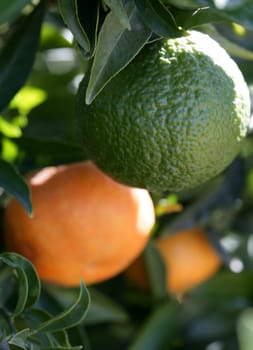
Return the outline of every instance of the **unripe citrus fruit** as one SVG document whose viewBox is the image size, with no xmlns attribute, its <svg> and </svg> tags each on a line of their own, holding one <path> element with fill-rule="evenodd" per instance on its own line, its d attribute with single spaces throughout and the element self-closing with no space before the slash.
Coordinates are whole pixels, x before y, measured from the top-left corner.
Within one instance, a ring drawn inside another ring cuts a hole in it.
<svg viewBox="0 0 253 350">
<path fill-rule="evenodd" d="M 34 215 L 31 219 L 16 200 L 11 200 L 5 211 L 4 220 L 4 236 L 7 249 L 21 254 L 31 260 L 43 280 L 69 286 L 79 285 L 81 277 L 86 284 L 96 283 L 112 277 L 121 271 L 133 261 L 142 251 L 147 241 L 155 219 L 153 203 L 149 194 L 146 190 L 129 187 L 117 183 L 97 169 L 90 161 L 62 166 L 44 168 L 29 178 L 34 209 Z"/>
<path fill-rule="evenodd" d="M 90 105 L 85 105 L 85 80 L 80 86 L 77 105 L 77 112 L 84 148 L 89 157 L 104 171 L 118 181 L 133 186 L 142 187 L 154 191 L 179 191 L 195 187 L 217 175 L 230 164 L 239 151 L 242 140 L 246 133 L 250 115 L 250 101 L 248 88 L 237 65 L 220 45 L 207 35 L 196 31 L 190 31 L 181 37 L 157 41 L 145 46 L 132 62 L 110 81 Z"/>
<path fill-rule="evenodd" d="M 156 238 L 154 241 L 156 247 L 161 256 L 166 268 L 166 282 L 168 291 L 174 294 L 182 293 L 200 284 L 205 281 L 217 272 L 221 264 L 221 259 L 209 241 L 204 230 L 201 228 L 195 228 L 173 233 L 162 237 Z M 126 277 L 136 285 L 142 288 L 148 288 L 148 282 L 147 275 L 142 258 L 138 257 L 128 268 L 126 271 Z"/>
</svg>

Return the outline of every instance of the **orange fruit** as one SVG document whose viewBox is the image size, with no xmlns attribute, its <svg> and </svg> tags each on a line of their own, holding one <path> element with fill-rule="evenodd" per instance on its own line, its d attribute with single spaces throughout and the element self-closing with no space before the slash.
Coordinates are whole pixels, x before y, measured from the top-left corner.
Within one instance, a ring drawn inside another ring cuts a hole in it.
<svg viewBox="0 0 253 350">
<path fill-rule="evenodd" d="M 239 68 L 222 47 L 208 35 L 191 29 L 179 37 L 161 39 L 145 45 L 136 57 L 110 81 L 89 105 L 85 103 L 90 92 L 86 87 L 86 75 L 78 90 L 76 114 L 85 153 L 101 169 L 116 180 L 127 185 L 145 188 L 154 192 L 177 192 L 193 189 L 220 174 L 234 159 L 240 151 L 247 132 L 251 114 L 250 109 L 251 105 L 249 89 Z"/>
<path fill-rule="evenodd" d="M 198 227 L 174 233 L 166 236 L 155 238 L 154 241 L 156 247 L 161 256 L 166 268 L 166 280 L 167 288 L 170 293 L 177 294 L 183 293 L 200 284 L 216 273 L 221 264 L 221 259 L 209 241 L 205 232 L 202 228 Z M 134 282 L 138 287 L 148 289 L 148 281 L 143 260 L 139 257 L 126 269 L 126 276 L 128 280 Z"/>
<path fill-rule="evenodd" d="M 98 283 L 114 276 L 126 268 L 142 251 L 150 236 L 150 232 L 155 221 L 154 206 L 149 193 L 145 190 L 119 184 L 100 171 L 93 163 L 89 161 L 54 167 L 46 167 L 28 178 L 31 191 L 34 210 L 34 216 L 30 218 L 16 199 L 11 200 L 5 211 L 4 218 L 4 238 L 7 250 L 16 252 L 28 258 L 34 265 L 42 280 L 68 286 L 79 285 L 81 277 L 86 284 Z"/>
</svg>

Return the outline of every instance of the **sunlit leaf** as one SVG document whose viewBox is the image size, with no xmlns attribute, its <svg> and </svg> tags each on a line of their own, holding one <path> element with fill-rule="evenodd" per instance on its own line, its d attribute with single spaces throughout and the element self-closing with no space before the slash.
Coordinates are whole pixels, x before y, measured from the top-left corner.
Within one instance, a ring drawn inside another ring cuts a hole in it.
<svg viewBox="0 0 253 350">
<path fill-rule="evenodd" d="M 10 104 L 10 108 L 17 108 L 20 113 L 23 114 L 28 114 L 30 110 L 31 110 L 46 100 L 47 96 L 47 95 L 46 91 L 36 87 L 30 86 L 25 86 L 18 92 L 12 100 Z"/>
<path fill-rule="evenodd" d="M 130 20 L 131 30 L 123 28 L 117 17 L 112 12 L 107 16 L 101 29 L 98 41 L 89 81 L 86 93 L 86 103 L 90 104 L 107 83 L 129 63 L 137 54 L 145 44 L 151 35 L 151 30 L 147 27 L 143 23 L 136 8 L 132 3 L 127 8 L 127 12 Z"/>
<path fill-rule="evenodd" d="M 10 122 L 6 119 L 1 116 L 0 117 L 0 132 L 4 135 L 8 137 L 20 137 L 22 133 L 21 129 L 17 126 Z"/>
</svg>

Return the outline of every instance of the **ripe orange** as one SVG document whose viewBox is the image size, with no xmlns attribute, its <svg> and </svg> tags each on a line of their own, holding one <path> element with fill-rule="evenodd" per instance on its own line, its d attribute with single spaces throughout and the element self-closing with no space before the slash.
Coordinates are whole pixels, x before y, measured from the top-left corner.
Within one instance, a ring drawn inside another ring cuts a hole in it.
<svg viewBox="0 0 253 350">
<path fill-rule="evenodd" d="M 162 258 L 166 268 L 166 282 L 168 291 L 174 294 L 182 293 L 200 284 L 215 274 L 221 264 L 221 259 L 209 241 L 204 230 L 198 226 L 194 228 L 178 232 L 165 236 L 154 239 L 154 242 Z M 143 261 L 140 257 L 130 265 L 126 271 L 126 278 L 141 288 L 148 288 L 148 282 Z"/>
<path fill-rule="evenodd" d="M 79 284 L 81 278 L 88 284 L 96 283 L 115 276 L 130 264 L 143 250 L 155 220 L 154 207 L 149 193 L 145 190 L 119 184 L 101 172 L 91 161 L 67 165 L 43 168 L 28 179 L 31 190 L 34 209 L 34 215 L 31 219 L 16 200 L 11 200 L 5 211 L 4 220 L 4 239 L 8 250 L 17 252 L 28 258 L 34 265 L 42 280 L 56 283 L 67 286 L 74 286 Z"/>
</svg>

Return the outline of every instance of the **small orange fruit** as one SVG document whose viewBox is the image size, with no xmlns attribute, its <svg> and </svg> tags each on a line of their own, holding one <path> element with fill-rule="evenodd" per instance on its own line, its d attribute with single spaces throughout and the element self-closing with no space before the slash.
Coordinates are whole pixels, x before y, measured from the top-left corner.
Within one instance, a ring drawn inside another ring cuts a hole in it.
<svg viewBox="0 0 253 350">
<path fill-rule="evenodd" d="M 209 241 L 204 230 L 198 226 L 194 228 L 174 233 L 166 236 L 155 238 L 154 242 L 162 258 L 166 268 L 167 273 L 166 278 L 166 282 L 168 291 L 173 294 L 180 294 L 202 283 L 216 273 L 221 264 L 221 259 Z M 126 271 L 126 278 L 141 288 L 148 288 L 148 282 L 143 261 L 140 257 L 130 265 Z"/>
<path fill-rule="evenodd" d="M 149 193 L 145 190 L 119 184 L 104 174 L 90 161 L 54 167 L 46 167 L 28 178 L 31 191 L 34 210 L 34 216 L 30 218 L 16 199 L 11 200 L 5 211 L 4 218 L 4 236 L 6 247 L 9 251 L 14 251 L 28 258 L 34 265 L 42 280 L 68 286 L 79 285 L 81 277 L 86 284 L 97 283 L 115 276 L 129 265 L 142 251 L 150 236 L 150 232 L 155 221 L 154 206 Z"/>
</svg>

